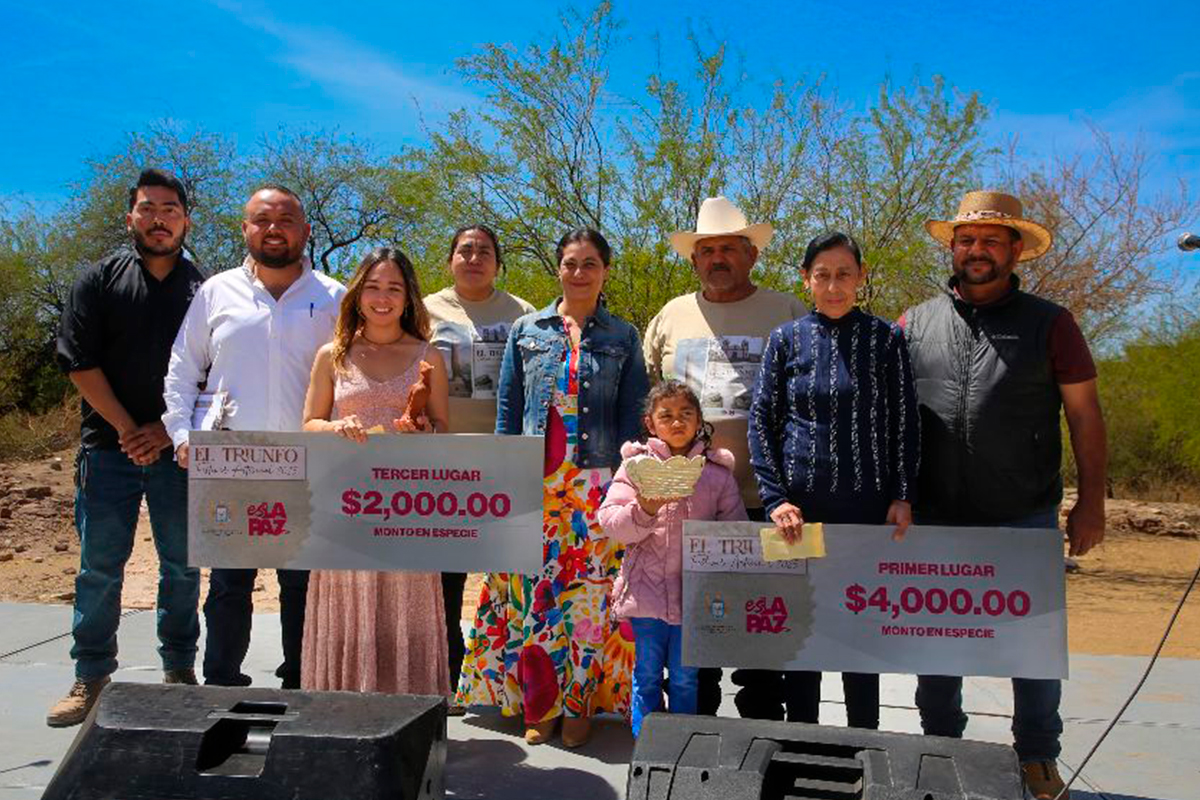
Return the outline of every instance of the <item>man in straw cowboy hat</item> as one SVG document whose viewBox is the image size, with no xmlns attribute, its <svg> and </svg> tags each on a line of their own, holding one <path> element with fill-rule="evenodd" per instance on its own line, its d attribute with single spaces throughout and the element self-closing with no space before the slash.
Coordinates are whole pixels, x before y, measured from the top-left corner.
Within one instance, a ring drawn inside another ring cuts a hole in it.
<svg viewBox="0 0 1200 800">
<path fill-rule="evenodd" d="M 731 450 L 736 458 L 735 472 L 750 519 L 766 519 L 749 459 L 747 436 L 748 413 L 766 339 L 773 329 L 807 312 L 797 297 L 756 286 L 750 276 L 760 251 L 774 235 L 771 224 L 749 224 L 742 212 L 725 196 L 706 198 L 700 206 L 695 230 L 670 234 L 671 247 L 683 258 L 691 262 L 701 285 L 700 290 L 670 300 L 648 325 L 644 339 L 645 358 L 652 383 L 673 377 L 685 382 L 700 396 L 705 418 L 714 425 L 713 445 Z M 715 714 L 720 702 L 720 669 L 701 669 L 698 713 Z M 756 687 L 738 693 L 739 711 L 745 701 L 757 705 L 756 699 L 742 695 L 761 687 L 768 695 L 763 702 L 774 703 L 782 720 L 782 695 L 766 680 L 745 680 Z M 741 682 L 742 671 L 735 673 L 735 682 Z M 764 714 L 744 712 L 742 716 L 760 716 Z"/>
<path fill-rule="evenodd" d="M 951 250 L 953 269 L 947 292 L 906 312 L 900 321 L 906 332 L 920 406 L 922 426 L 922 454 L 916 512 L 921 523 L 974 526 L 1056 528 L 1062 498 L 1060 412 L 1064 408 L 1078 471 L 1078 500 L 1066 519 L 1071 555 L 1084 554 L 1103 539 L 1106 455 L 1105 430 L 1097 393 L 1096 372 L 1088 347 L 1070 311 L 1021 290 L 1014 266 L 1048 251 L 1053 237 L 1043 226 L 1024 218 L 1019 199 L 999 192 L 975 191 L 964 196 L 955 219 L 927 221 L 928 233 Z M 1060 681 L 1014 678 L 1013 734 L 1026 785 L 1036 798 L 1054 798 L 1064 786 L 1055 765 L 1060 751 Z M 916 699 L 925 734 L 960 737 L 965 729 L 960 676 L 919 676 Z"/>
</svg>

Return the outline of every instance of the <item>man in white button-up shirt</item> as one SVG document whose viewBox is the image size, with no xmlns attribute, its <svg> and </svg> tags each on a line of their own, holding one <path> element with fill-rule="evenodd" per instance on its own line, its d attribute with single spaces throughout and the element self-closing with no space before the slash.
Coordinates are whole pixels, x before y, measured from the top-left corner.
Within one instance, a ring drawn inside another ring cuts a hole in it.
<svg viewBox="0 0 1200 800">
<path fill-rule="evenodd" d="M 265 186 L 254 193 L 246 205 L 242 227 L 248 253 L 241 267 L 222 272 L 205 282 L 194 297 L 174 344 L 165 382 L 166 411 L 163 420 L 181 466 L 187 466 L 189 430 L 201 383 L 209 391 L 226 391 L 232 411 L 221 425 L 231 430 L 300 431 L 303 406 L 316 349 L 330 340 L 345 287 L 312 267 L 304 254 L 310 230 L 299 198 L 283 186 Z M 249 645 L 256 569 L 213 569 L 204 610 L 207 632 L 203 666 L 205 684 L 235 686 L 251 683 L 240 670 Z M 308 573 L 304 571 L 278 570 L 284 662 L 277 671 L 284 688 L 298 688 Z"/>
</svg>

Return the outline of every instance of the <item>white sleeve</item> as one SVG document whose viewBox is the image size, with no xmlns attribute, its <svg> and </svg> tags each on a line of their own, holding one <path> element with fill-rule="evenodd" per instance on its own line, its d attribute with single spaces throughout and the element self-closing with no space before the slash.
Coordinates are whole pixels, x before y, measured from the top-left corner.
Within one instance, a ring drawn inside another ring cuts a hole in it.
<svg viewBox="0 0 1200 800">
<path fill-rule="evenodd" d="M 164 398 L 166 410 L 162 418 L 166 430 L 176 449 L 188 440 L 193 411 L 200 391 L 199 387 L 211 365 L 210 348 L 211 333 L 208 322 L 209 316 L 209 293 L 202 287 L 194 296 L 174 342 L 164 383 Z"/>
</svg>

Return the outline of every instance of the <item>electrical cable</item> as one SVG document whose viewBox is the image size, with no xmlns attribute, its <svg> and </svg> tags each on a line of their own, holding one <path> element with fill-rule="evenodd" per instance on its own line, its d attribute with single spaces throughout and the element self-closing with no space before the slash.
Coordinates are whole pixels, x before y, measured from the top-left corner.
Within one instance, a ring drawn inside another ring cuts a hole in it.
<svg viewBox="0 0 1200 800">
<path fill-rule="evenodd" d="M 1200 578 L 1200 563 L 1179 601 L 1155 650 L 1150 658 L 1140 679 L 1125 701 L 1059 793 L 1055 796 L 1054 800 L 1061 800 L 1066 794 L 1109 734 L 1120 720 L 1122 716 L 1143 687 L 1163 648 L 1175 624 L 1190 593 Z"/>
<path fill-rule="evenodd" d="M 37 642 L 32 643 L 4 653 L 0 653 L 0 660 L 31 650 L 42 645 L 47 644 L 72 635 L 72 631 L 68 631 Z M 139 613 L 146 609 L 131 609 L 122 612 L 119 617 L 124 618 Z"/>
</svg>

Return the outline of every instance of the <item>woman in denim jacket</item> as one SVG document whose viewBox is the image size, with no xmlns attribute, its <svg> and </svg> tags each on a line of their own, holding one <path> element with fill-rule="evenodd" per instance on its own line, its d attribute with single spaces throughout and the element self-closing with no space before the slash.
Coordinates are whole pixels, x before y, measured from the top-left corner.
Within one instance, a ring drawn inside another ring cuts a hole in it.
<svg viewBox="0 0 1200 800">
<path fill-rule="evenodd" d="M 500 373 L 496 433 L 545 436 L 544 495 L 544 567 L 538 575 L 491 574 L 483 587 L 456 700 L 459 704 L 499 705 L 505 716 L 523 715 L 529 744 L 543 743 L 552 735 L 559 716 L 564 717 L 562 739 L 569 748 L 584 744 L 588 736 L 590 715 L 600 711 L 628 712 L 633 650 L 629 629 L 623 631 L 611 613 L 608 596 L 620 565 L 621 547 L 603 534 L 595 516 L 614 469 L 621 463 L 620 445 L 640 432 L 640 410 L 649 387 L 637 330 L 607 311 L 600 294 L 609 270 L 611 247 L 597 231 L 576 230 L 561 238 L 556 251 L 563 295 L 548 307 L 518 319 L 509 334 Z"/>
</svg>

